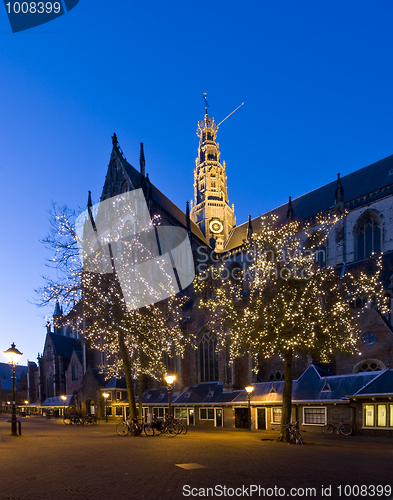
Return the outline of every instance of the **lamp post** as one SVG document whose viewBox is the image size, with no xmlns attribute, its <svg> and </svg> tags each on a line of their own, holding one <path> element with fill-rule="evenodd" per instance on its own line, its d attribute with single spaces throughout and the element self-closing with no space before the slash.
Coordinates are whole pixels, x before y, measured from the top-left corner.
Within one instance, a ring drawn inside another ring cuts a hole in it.
<svg viewBox="0 0 393 500">
<path fill-rule="evenodd" d="M 254 387 L 250 385 L 251 386 L 247 386 L 245 389 L 247 393 L 248 407 L 248 431 L 251 431 L 251 395 L 254 389 Z"/>
<path fill-rule="evenodd" d="M 12 366 L 12 406 L 11 429 L 11 434 L 15 436 L 17 435 L 17 422 L 16 413 L 15 378 L 16 380 L 15 371 L 15 364 L 19 364 L 18 363 L 22 354 L 16 347 L 13 342 L 11 346 L 7 351 L 4 351 L 8 361 Z"/>
<path fill-rule="evenodd" d="M 109 396 L 109 393 L 103 393 L 103 396 L 105 400 L 105 421 L 108 422 L 107 407 L 107 400 Z"/>
<path fill-rule="evenodd" d="M 63 395 L 62 394 L 61 398 L 63 401 L 63 419 L 65 416 L 65 402 L 67 398 L 67 396 Z"/>
<path fill-rule="evenodd" d="M 167 384 L 168 394 L 168 414 L 170 418 L 172 415 L 171 401 L 171 397 L 173 386 L 173 384 L 176 378 L 175 376 L 168 375 L 164 377 Z"/>
</svg>

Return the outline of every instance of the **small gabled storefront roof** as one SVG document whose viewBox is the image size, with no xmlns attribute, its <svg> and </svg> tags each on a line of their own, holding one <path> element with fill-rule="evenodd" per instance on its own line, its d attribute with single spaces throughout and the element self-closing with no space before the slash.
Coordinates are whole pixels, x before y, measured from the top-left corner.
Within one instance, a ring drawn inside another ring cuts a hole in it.
<svg viewBox="0 0 393 500">
<path fill-rule="evenodd" d="M 385 396 L 393 397 L 393 369 L 388 369 L 383 372 L 376 372 L 379 374 L 367 384 L 355 393 L 354 393 L 352 397 L 387 397 Z"/>
<path fill-rule="evenodd" d="M 71 407 L 75 407 L 76 403 L 75 399 L 73 395 L 66 395 L 66 400 L 62 401 L 64 400 L 59 396 L 52 397 L 46 398 L 42 404 L 39 406 L 44 407 L 65 407 L 63 406 Z"/>
</svg>

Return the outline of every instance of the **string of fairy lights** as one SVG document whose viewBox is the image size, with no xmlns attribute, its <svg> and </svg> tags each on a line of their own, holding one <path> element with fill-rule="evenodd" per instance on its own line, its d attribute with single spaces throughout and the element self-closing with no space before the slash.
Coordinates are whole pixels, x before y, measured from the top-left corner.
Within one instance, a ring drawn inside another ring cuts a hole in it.
<svg viewBox="0 0 393 500">
<path fill-rule="evenodd" d="M 355 353 L 359 332 L 357 320 L 362 311 L 351 308 L 351 302 L 360 297 L 370 301 L 384 313 L 383 287 L 381 283 L 382 257 L 375 257 L 375 269 L 371 276 L 360 270 L 356 275 L 346 271 L 340 276 L 336 269 L 316 263 L 316 255 L 324 250 L 329 234 L 339 229 L 345 215 L 331 213 L 303 223 L 292 221 L 280 226 L 274 217 L 261 217 L 261 228 L 244 243 L 242 251 L 249 256 L 240 274 L 228 278 L 228 273 L 224 273 L 233 262 L 227 259 L 217 260 L 194 280 L 195 308 L 206 311 L 206 323 L 218 336 L 218 349 L 230 349 L 230 359 L 246 355 L 253 359 L 253 367 L 258 370 L 261 359 L 291 351 L 296 354 L 309 355 L 322 362 L 328 362 L 336 352 Z M 80 262 L 77 238 L 74 228 L 75 213 L 64 208 L 53 207 L 51 233 L 44 242 L 55 252 L 52 263 L 58 273 L 57 279 L 47 278 L 43 293 L 43 303 L 56 300 L 69 305 L 70 317 L 79 328 L 84 328 L 84 334 L 94 347 L 105 353 L 105 363 L 102 369 L 108 376 L 117 375 L 123 370 L 123 360 L 119 353 L 119 336 L 124 339 L 132 369 L 133 378 L 143 373 L 160 380 L 167 370 L 165 357 L 182 356 L 187 342 L 194 342 L 192 336 L 185 339 L 180 325 L 182 317 L 181 307 L 185 299 L 175 295 L 169 299 L 138 309 L 128 309 L 115 272 L 103 274 L 83 270 Z M 135 260 L 132 254 L 117 246 L 111 233 L 102 238 L 103 244 L 110 241 L 118 263 L 126 268 Z M 147 261 L 156 258 L 155 251 L 140 238 L 132 242 L 137 254 Z M 150 285 L 151 281 L 141 276 L 144 292 L 154 297 L 158 290 Z M 101 256 L 98 246 L 89 259 L 99 265 Z M 159 271 L 165 279 L 169 277 L 162 262 L 158 261 Z M 160 218 L 155 215 L 154 226 L 160 226 Z M 114 229 L 122 235 L 123 226 Z M 152 229 L 142 226 L 141 232 Z M 131 218 L 137 222 L 137 212 Z M 136 279 L 131 272 L 128 279 Z"/>
</svg>

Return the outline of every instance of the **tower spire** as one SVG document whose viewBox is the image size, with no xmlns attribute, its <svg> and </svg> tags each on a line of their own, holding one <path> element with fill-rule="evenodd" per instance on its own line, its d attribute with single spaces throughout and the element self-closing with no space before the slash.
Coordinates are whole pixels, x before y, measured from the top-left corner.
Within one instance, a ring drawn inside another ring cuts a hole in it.
<svg viewBox="0 0 393 500">
<path fill-rule="evenodd" d="M 208 114 L 207 109 L 209 106 L 207 100 L 207 92 L 206 92 L 201 93 L 203 94 L 203 98 L 205 103 L 205 115 L 207 115 Z"/>
<path fill-rule="evenodd" d="M 288 206 L 287 213 L 287 222 L 291 222 L 293 219 L 294 215 L 294 211 L 293 209 L 291 196 L 289 196 Z"/>
<path fill-rule="evenodd" d="M 221 165 L 219 145 L 216 139 L 218 127 L 213 118 L 209 117 L 207 113 L 207 106 L 206 93 L 203 93 L 206 106 L 204 119 L 198 122 L 197 134 L 199 138 L 198 156 L 196 160 L 196 167 L 194 173 L 194 205 L 191 210 L 191 218 L 198 226 L 208 242 L 215 240 L 215 247 L 218 252 L 224 250 L 224 242 L 228 239 L 230 231 L 236 224 L 234 208 L 230 208 L 227 191 L 227 179 L 225 171 L 225 161 Z"/>
<path fill-rule="evenodd" d="M 342 214 L 344 211 L 344 190 L 341 184 L 340 173 L 338 173 L 337 176 L 337 180 L 335 194 L 335 211 L 337 215 Z"/>
<path fill-rule="evenodd" d="M 142 141 L 140 144 L 140 160 L 139 158 L 140 166 L 140 172 L 143 178 L 144 176 L 145 178 L 145 160 L 143 143 Z"/>
</svg>

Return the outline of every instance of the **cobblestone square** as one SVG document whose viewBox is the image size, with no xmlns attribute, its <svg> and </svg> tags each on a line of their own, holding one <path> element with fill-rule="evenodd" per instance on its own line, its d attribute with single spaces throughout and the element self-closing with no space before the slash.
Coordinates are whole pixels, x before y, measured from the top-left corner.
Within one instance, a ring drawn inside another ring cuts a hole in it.
<svg viewBox="0 0 393 500">
<path fill-rule="evenodd" d="M 339 498 L 340 487 L 342 498 L 391 498 L 393 495 L 363 495 L 348 487 L 344 493 L 344 485 L 391 485 L 393 465 L 393 438 L 367 438 L 359 436 L 326 436 L 314 434 L 304 434 L 305 446 L 274 443 L 272 434 L 237 430 L 190 428 L 188 433 L 171 438 L 166 436 L 152 437 L 121 437 L 116 434 L 115 423 L 102 423 L 97 426 L 66 426 L 59 420 L 47 420 L 41 417 L 22 418 L 22 436 L 10 437 L 10 425 L 3 414 L 0 418 L 0 463 L 1 479 L 0 500 L 107 499 L 129 499 L 174 500 L 206 496 L 246 498 L 251 495 L 255 498 L 275 498 L 288 497 Z M 196 464 L 205 467 L 184 469 L 175 464 Z"/>
</svg>

